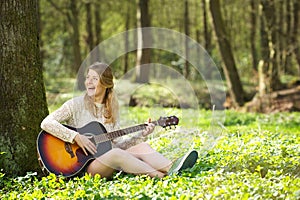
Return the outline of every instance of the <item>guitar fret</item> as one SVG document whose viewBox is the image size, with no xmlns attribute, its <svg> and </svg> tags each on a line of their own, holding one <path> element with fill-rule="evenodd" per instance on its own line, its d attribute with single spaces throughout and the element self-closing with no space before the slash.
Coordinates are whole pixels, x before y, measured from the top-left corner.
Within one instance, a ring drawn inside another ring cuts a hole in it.
<svg viewBox="0 0 300 200">
<path fill-rule="evenodd" d="M 95 142 L 98 143 L 104 142 L 109 140 L 106 136 L 105 134 L 100 134 L 102 135 L 97 135 L 99 136 L 95 137 Z"/>
</svg>

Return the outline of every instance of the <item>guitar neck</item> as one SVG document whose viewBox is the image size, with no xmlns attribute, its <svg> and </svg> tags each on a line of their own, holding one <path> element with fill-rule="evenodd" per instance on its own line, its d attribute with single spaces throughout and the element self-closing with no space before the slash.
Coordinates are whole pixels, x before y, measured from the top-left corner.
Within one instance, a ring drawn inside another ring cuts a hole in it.
<svg viewBox="0 0 300 200">
<path fill-rule="evenodd" d="M 134 126 L 123 129 L 118 130 L 110 132 L 104 134 L 96 135 L 94 138 L 96 144 L 111 140 L 112 140 L 119 137 L 132 133 L 137 132 L 141 130 L 144 130 L 147 125 L 148 124 L 141 124 Z M 157 121 L 150 122 L 156 126 L 158 125 Z"/>
</svg>

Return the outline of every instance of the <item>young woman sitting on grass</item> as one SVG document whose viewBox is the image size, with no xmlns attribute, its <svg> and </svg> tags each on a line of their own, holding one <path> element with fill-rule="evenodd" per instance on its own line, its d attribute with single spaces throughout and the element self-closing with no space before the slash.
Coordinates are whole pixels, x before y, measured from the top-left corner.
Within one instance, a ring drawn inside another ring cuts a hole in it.
<svg viewBox="0 0 300 200">
<path fill-rule="evenodd" d="M 88 137 L 66 127 L 62 125 L 63 122 L 69 125 L 77 128 L 82 127 L 90 122 L 95 121 L 99 122 L 105 127 L 108 132 L 119 129 L 119 109 L 117 99 L 113 89 L 114 85 L 112 71 L 107 64 L 97 62 L 88 67 L 85 83 L 86 91 L 85 95 L 73 98 L 65 102 L 60 108 L 53 112 L 44 119 L 41 124 L 41 128 L 56 137 L 66 142 L 75 143 L 83 150 L 86 155 L 97 153 L 97 147 Z M 121 170 L 128 173 L 135 174 L 145 174 L 151 177 L 163 177 L 178 172 L 187 168 L 193 167 L 199 154 L 194 150 L 188 152 L 181 158 L 172 164 L 172 162 L 161 154 L 153 149 L 150 145 L 145 142 L 148 135 L 152 133 L 154 129 L 154 125 L 149 120 L 145 130 L 136 134 L 129 138 L 120 137 L 111 141 L 113 148 L 107 152 L 91 161 L 84 169 L 82 173 L 86 172 L 92 175 L 98 174 L 102 177 L 110 178 L 116 170 Z"/>
</svg>

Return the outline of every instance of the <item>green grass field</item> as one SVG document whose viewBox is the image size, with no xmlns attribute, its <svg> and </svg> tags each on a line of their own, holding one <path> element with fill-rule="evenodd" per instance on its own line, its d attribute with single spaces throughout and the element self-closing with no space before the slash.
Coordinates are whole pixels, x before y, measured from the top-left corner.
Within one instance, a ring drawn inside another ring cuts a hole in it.
<svg viewBox="0 0 300 200">
<path fill-rule="evenodd" d="M 99 177 L 91 177 L 87 175 L 81 178 L 74 178 L 69 180 L 51 175 L 40 178 L 32 172 L 26 176 L 12 179 L 5 176 L 5 172 L 1 172 L 0 184 L 1 188 L 0 199 L 127 199 L 300 199 L 300 113 L 280 113 L 267 115 L 250 113 L 241 113 L 233 111 L 226 111 L 226 118 L 223 124 L 222 131 L 216 136 L 211 132 L 210 125 L 212 115 L 210 111 L 181 110 L 168 108 L 155 110 L 148 108 L 136 108 L 122 107 L 121 112 L 125 116 L 122 122 L 122 126 L 138 123 L 143 123 L 147 117 L 161 114 L 182 116 L 182 112 L 186 112 L 189 117 L 182 117 L 176 129 L 167 129 L 157 128 L 153 135 L 149 140 L 153 147 L 173 160 L 191 148 L 197 149 L 201 156 L 193 168 L 185 171 L 180 175 L 167 176 L 161 179 L 144 176 L 135 176 L 121 173 L 115 174 L 112 180 L 106 180 Z"/>
</svg>

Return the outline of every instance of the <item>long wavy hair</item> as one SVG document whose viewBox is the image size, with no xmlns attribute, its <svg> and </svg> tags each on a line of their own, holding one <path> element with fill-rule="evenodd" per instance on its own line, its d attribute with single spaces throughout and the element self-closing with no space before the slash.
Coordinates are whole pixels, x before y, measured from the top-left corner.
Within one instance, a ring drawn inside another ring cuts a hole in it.
<svg viewBox="0 0 300 200">
<path fill-rule="evenodd" d="M 87 72 L 91 69 L 97 72 L 100 78 L 99 80 L 99 84 L 100 84 L 106 88 L 105 95 L 103 99 L 102 104 L 104 104 L 103 109 L 103 115 L 105 119 L 105 123 L 114 123 L 115 125 L 118 115 L 119 108 L 118 103 L 113 87 L 114 87 L 113 76 L 111 68 L 107 64 L 99 62 L 96 62 L 94 63 L 88 67 Z M 95 97 L 93 96 L 89 96 L 86 92 L 84 99 L 86 107 L 96 118 L 97 116 L 97 107 L 95 104 Z"/>
</svg>

